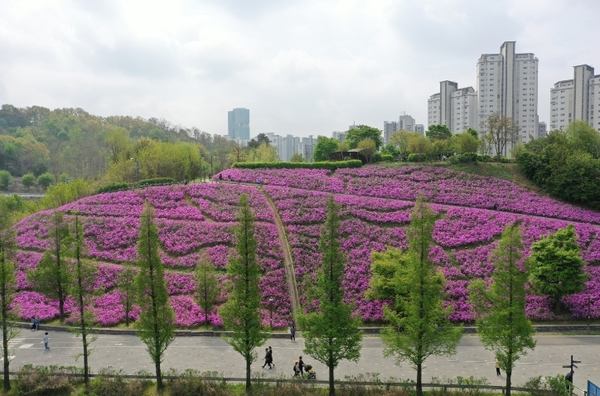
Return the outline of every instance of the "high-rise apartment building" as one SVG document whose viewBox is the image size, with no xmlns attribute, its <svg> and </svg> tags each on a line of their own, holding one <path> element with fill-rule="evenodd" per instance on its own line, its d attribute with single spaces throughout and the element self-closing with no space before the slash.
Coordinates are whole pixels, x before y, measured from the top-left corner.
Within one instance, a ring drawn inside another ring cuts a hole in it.
<svg viewBox="0 0 600 396">
<path fill-rule="evenodd" d="M 244 108 L 234 108 L 233 110 L 228 112 L 228 137 L 233 140 L 250 140 L 249 115 L 249 110 Z"/>
<path fill-rule="evenodd" d="M 313 162 L 313 157 L 314 147 L 316 144 L 316 139 L 311 135 L 308 137 L 303 138 L 290 135 L 282 136 L 276 134 L 272 132 L 266 133 L 271 145 L 273 147 L 281 161 L 288 162 L 294 154 L 302 154 L 306 162 Z"/>
<path fill-rule="evenodd" d="M 543 138 L 547 136 L 547 126 L 546 122 L 539 122 L 538 125 L 538 133 L 537 138 Z"/>
<path fill-rule="evenodd" d="M 518 140 L 524 143 L 528 142 L 531 137 L 535 138 L 538 133 L 538 60 L 533 53 L 525 53 L 519 54 L 515 52 L 516 41 L 507 41 L 502 45 L 498 54 L 482 54 L 477 63 L 477 85 L 479 110 L 478 114 L 479 124 L 484 125 L 487 118 L 496 112 L 502 117 L 510 117 L 520 130 Z M 507 155 L 512 146 L 510 144 L 503 155 Z"/>
<path fill-rule="evenodd" d="M 472 87 L 458 88 L 458 84 L 448 80 L 440 82 L 440 92 L 432 95 L 428 101 L 428 125 L 446 125 L 452 133 L 459 133 L 471 128 L 477 128 L 478 121 L 477 114 L 477 95 L 475 91 Z"/>
<path fill-rule="evenodd" d="M 413 117 L 409 115 L 404 114 L 404 115 L 399 116 L 398 127 L 399 130 L 403 130 L 411 132 L 414 132 L 415 126 L 415 121 Z"/>
<path fill-rule="evenodd" d="M 594 68 L 586 64 L 582 65 L 574 66 L 574 78 L 557 82 L 551 90 L 550 130 L 562 129 L 566 129 L 571 122 L 575 120 L 582 120 L 587 121 L 590 125 L 596 129 L 600 129 L 600 114 L 597 113 L 600 108 L 600 75 L 594 75 Z"/>
<path fill-rule="evenodd" d="M 394 121 L 384 121 L 383 134 L 383 140 L 384 144 L 388 144 L 390 142 L 390 138 L 391 134 L 399 129 L 398 126 L 398 122 Z"/>
<path fill-rule="evenodd" d="M 418 134 L 424 135 L 425 133 L 425 129 L 423 124 L 416 124 L 415 127 L 415 132 L 420 133 Z"/>
</svg>

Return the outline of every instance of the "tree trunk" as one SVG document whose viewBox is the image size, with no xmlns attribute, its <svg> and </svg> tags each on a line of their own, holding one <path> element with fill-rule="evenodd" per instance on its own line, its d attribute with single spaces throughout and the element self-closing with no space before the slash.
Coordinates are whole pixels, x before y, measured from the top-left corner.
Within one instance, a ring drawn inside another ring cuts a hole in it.
<svg viewBox="0 0 600 396">
<path fill-rule="evenodd" d="M 417 366 L 417 375 L 416 388 L 416 392 L 417 396 L 423 396 L 422 385 L 422 364 L 420 361 Z"/>
<path fill-rule="evenodd" d="M 11 390 L 9 375 L 9 363 L 8 350 L 8 327 L 6 322 L 6 318 L 4 316 L 2 326 L 3 333 L 2 337 L 3 349 L 3 356 L 4 362 L 3 366 L 4 370 L 3 380 L 4 388 L 4 392 L 7 392 Z"/>
<path fill-rule="evenodd" d="M 160 361 L 156 361 L 158 362 L 155 362 L 156 375 L 157 383 L 157 388 L 158 392 L 162 394 L 164 388 L 162 379 L 162 375 L 161 370 Z"/>
<path fill-rule="evenodd" d="M 511 396 L 511 379 L 512 371 L 506 371 L 506 396 Z"/>
<path fill-rule="evenodd" d="M 331 366 L 329 368 L 329 396 L 335 396 L 335 392 L 334 375 L 334 368 L 335 367 Z"/>
<path fill-rule="evenodd" d="M 251 380 L 251 362 L 250 358 L 247 358 L 246 361 L 246 392 L 247 394 L 251 394 L 252 393 Z"/>
</svg>

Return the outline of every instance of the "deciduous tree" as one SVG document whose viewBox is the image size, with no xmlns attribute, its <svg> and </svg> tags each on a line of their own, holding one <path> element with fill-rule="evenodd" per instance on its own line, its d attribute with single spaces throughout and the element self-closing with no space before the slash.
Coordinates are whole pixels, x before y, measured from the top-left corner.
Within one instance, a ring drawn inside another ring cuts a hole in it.
<svg viewBox="0 0 600 396">
<path fill-rule="evenodd" d="M 318 162 L 323 161 L 329 161 L 329 154 L 336 152 L 338 148 L 338 144 L 339 140 L 333 138 L 329 138 L 324 136 L 317 136 L 317 142 L 314 149 L 313 155 L 314 161 Z"/>
<path fill-rule="evenodd" d="M 204 310 L 205 322 L 207 326 L 209 323 L 208 315 L 209 316 L 216 304 L 216 301 L 220 292 L 219 282 L 214 269 L 214 266 L 207 254 L 201 254 L 195 273 L 197 284 L 198 295 L 197 299 L 199 306 Z"/>
<path fill-rule="evenodd" d="M 342 360 L 358 361 L 360 355 L 362 334 L 358 329 L 361 320 L 353 314 L 352 307 L 344 302 L 345 287 L 343 283 L 345 271 L 345 256 L 341 248 L 339 209 L 330 195 L 327 200 L 327 214 L 325 223 L 322 229 L 319 246 L 323 259 L 317 277 L 317 282 L 315 290 L 319 303 L 319 311 L 300 316 L 300 322 L 303 327 L 303 336 L 305 340 L 304 352 L 327 366 L 329 370 L 329 396 L 335 395 L 334 376 L 334 370 Z"/>
<path fill-rule="evenodd" d="M 383 144 L 382 135 L 382 131 L 376 128 L 365 125 L 359 125 L 347 131 L 346 137 L 346 141 L 351 149 L 356 148 L 359 142 L 365 139 L 371 139 L 374 143 L 378 151 Z"/>
<path fill-rule="evenodd" d="M 439 125 L 430 125 L 426 133 L 426 137 L 432 141 L 449 139 L 453 135 L 449 129 L 446 125 Z"/>
<path fill-rule="evenodd" d="M 239 212 L 237 220 L 237 224 L 234 228 L 236 251 L 231 257 L 227 267 L 227 273 L 231 281 L 232 285 L 227 302 L 221 307 L 220 312 L 225 328 L 233 332 L 222 337 L 244 358 L 246 365 L 246 392 L 251 393 L 251 365 L 257 358 L 256 348 L 262 346 L 271 335 L 267 332 L 262 330 L 260 305 L 261 295 L 259 286 L 260 276 L 260 269 L 256 257 L 257 242 L 255 234 L 255 223 L 247 195 L 242 193 L 239 200 Z"/>
<path fill-rule="evenodd" d="M 522 255 L 523 245 L 521 241 L 521 235 L 518 225 L 511 224 L 505 228 L 499 245 L 492 253 L 491 258 L 494 264 L 494 271 L 492 275 L 493 283 L 489 286 L 482 280 L 474 281 L 469 288 L 470 296 L 470 301 L 474 309 L 478 334 L 485 348 L 494 352 L 496 358 L 506 373 L 506 395 L 511 396 L 511 380 L 516 361 L 521 357 L 526 355 L 526 350 L 535 348 L 536 343 L 533 337 L 535 330 L 530 321 L 526 318 L 525 309 L 526 296 L 525 287 L 528 276 L 527 272 L 522 263 Z"/>
<path fill-rule="evenodd" d="M 386 345 L 384 356 L 394 356 L 398 362 L 407 361 L 417 372 L 416 390 L 418 396 L 422 396 L 422 371 L 426 360 L 429 356 L 436 355 L 446 356 L 454 354 L 462 332 L 461 327 L 454 327 L 447 318 L 451 310 L 443 306 L 444 278 L 429 258 L 433 229 L 436 216 L 426 203 L 419 197 L 412 212 L 411 221 L 407 234 L 409 248 L 404 257 L 394 254 L 389 255 L 391 259 L 396 259 L 398 268 L 394 269 L 388 265 L 384 272 L 393 277 L 390 282 L 372 284 L 375 292 L 383 290 L 395 295 L 393 307 L 384 307 L 385 317 L 391 324 L 382 331 L 382 339 Z M 382 290 L 381 285 L 386 285 Z"/>
<path fill-rule="evenodd" d="M 118 284 L 118 288 L 122 295 L 122 302 L 125 315 L 125 323 L 128 328 L 130 323 L 130 318 L 134 303 L 136 299 L 136 290 L 135 279 L 137 272 L 133 268 L 127 267 L 120 272 L 119 277 Z"/>
<path fill-rule="evenodd" d="M 510 145 L 516 145 L 518 138 L 519 126 L 515 124 L 512 118 L 502 116 L 497 112 L 489 116 L 482 124 L 482 128 L 486 137 L 489 141 L 498 160 L 499 160 L 501 156 L 507 156 L 508 152 L 507 151 Z"/>
<path fill-rule="evenodd" d="M 562 297 L 582 290 L 587 277 L 583 269 L 584 262 L 581 257 L 580 248 L 576 241 L 575 227 L 571 224 L 553 234 L 547 236 L 534 243 L 531 248 L 531 254 L 528 260 L 530 267 L 530 279 L 535 289 L 542 294 L 546 294 L 552 297 L 556 313 L 560 313 Z"/>
<path fill-rule="evenodd" d="M 141 340 L 146 346 L 149 354 L 155 366 L 157 385 L 158 392 L 162 392 L 164 387 L 162 377 L 161 366 L 166 350 L 175 337 L 174 332 L 174 326 L 175 320 L 173 311 L 169 303 L 169 299 L 163 264 L 162 264 L 158 250 L 158 230 L 154 220 L 154 211 L 151 206 L 147 205 L 140 219 L 140 232 L 138 244 L 138 266 L 140 270 L 136 278 L 136 282 L 138 293 L 138 303 L 141 309 L 139 319 L 135 323 L 135 327 Z"/>
</svg>

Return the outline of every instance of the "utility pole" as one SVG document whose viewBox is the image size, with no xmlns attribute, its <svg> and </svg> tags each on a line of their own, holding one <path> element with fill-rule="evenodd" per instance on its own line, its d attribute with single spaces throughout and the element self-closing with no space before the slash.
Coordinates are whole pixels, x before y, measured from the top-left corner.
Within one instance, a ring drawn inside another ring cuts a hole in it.
<svg viewBox="0 0 600 396">
<path fill-rule="evenodd" d="M 565 376 L 565 378 L 569 383 L 570 381 L 569 389 L 571 394 L 572 394 L 573 386 L 573 382 L 574 368 L 579 368 L 574 364 L 577 363 L 581 363 L 581 361 L 577 361 L 573 359 L 573 355 L 571 355 L 571 360 L 570 365 L 564 366 L 561 367 L 565 368 L 569 368 L 570 372 Z"/>
</svg>

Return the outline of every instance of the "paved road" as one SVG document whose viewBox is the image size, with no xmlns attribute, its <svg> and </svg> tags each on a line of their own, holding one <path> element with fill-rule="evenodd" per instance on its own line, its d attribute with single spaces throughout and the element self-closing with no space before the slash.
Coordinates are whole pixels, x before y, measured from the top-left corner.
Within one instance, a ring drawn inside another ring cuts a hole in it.
<svg viewBox="0 0 600 396">
<path fill-rule="evenodd" d="M 565 374 L 569 370 L 561 367 L 570 363 L 570 355 L 582 361 L 575 373 L 575 385 L 584 389 L 588 379 L 600 384 L 600 336 L 572 336 L 542 335 L 537 337 L 537 348 L 527 356 L 518 361 L 513 377 L 513 383 L 520 386 L 530 378 L 539 375 Z M 240 356 L 219 337 L 179 337 L 168 348 L 163 365 L 164 369 L 173 368 L 180 370 L 191 368 L 203 371 L 216 371 L 226 377 L 243 378 L 245 367 Z M 423 379 L 428 382 L 433 377 L 454 379 L 458 376 L 487 377 L 491 385 L 504 385 L 505 377 L 496 378 L 493 354 L 484 349 L 476 336 L 464 336 L 454 357 L 433 357 L 428 360 Z M 82 366 L 82 361 L 75 361 L 74 356 L 81 352 L 81 340 L 69 333 L 58 332 L 50 333 L 50 351 L 44 351 L 43 332 L 23 331 L 20 336 L 11 342 L 13 358 L 11 366 L 11 372 L 25 364 L 46 365 L 71 365 Z M 130 374 L 143 370 L 153 372 L 154 368 L 146 352 L 145 347 L 136 336 L 100 335 L 94 344 L 95 350 L 90 359 L 91 371 L 96 372 L 101 368 L 111 366 Z M 365 337 L 359 363 L 342 362 L 336 371 L 336 377 L 353 376 L 366 373 L 380 373 L 380 378 L 415 379 L 415 372 L 404 364 L 399 368 L 392 359 L 382 357 L 383 345 L 379 337 Z M 254 371 L 262 372 L 267 377 L 291 376 L 293 361 L 302 354 L 303 340 L 299 337 L 295 343 L 285 339 L 270 339 L 267 344 L 273 346 L 275 366 L 274 370 L 261 369 L 262 360 L 253 365 Z M 304 361 L 313 365 L 320 379 L 326 379 L 326 367 L 308 356 L 304 356 Z"/>
</svg>

